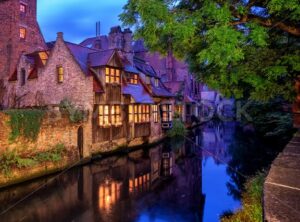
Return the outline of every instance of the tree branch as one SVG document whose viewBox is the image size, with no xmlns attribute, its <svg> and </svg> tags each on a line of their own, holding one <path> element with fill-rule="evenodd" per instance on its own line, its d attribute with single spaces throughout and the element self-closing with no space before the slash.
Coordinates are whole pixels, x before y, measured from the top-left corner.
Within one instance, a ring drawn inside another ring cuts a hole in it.
<svg viewBox="0 0 300 222">
<path fill-rule="evenodd" d="M 253 15 L 243 15 L 238 21 L 234 21 L 229 24 L 235 26 L 237 25 L 244 24 L 251 21 L 255 22 L 265 27 L 269 27 L 281 29 L 281 30 L 297 37 L 300 37 L 300 27 L 299 27 L 292 25 L 287 24 L 282 21 L 273 21 L 270 19 L 266 19 Z"/>
</svg>

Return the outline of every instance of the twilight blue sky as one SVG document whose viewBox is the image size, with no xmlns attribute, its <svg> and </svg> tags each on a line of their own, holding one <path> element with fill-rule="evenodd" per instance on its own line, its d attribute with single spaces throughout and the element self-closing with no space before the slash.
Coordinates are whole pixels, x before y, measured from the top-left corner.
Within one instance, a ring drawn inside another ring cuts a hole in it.
<svg viewBox="0 0 300 222">
<path fill-rule="evenodd" d="M 57 31 L 61 31 L 64 32 L 65 41 L 66 40 L 78 43 L 85 39 L 85 38 L 95 36 L 95 25 L 96 21 L 101 21 L 101 34 L 107 34 L 109 31 L 111 26 L 120 25 L 122 24 L 118 20 L 118 15 L 122 12 L 122 8 L 127 2 L 127 0 L 52 0 L 48 1 L 42 0 L 37 0 L 38 4 L 38 21 L 46 41 L 50 41 L 55 40 Z"/>
</svg>

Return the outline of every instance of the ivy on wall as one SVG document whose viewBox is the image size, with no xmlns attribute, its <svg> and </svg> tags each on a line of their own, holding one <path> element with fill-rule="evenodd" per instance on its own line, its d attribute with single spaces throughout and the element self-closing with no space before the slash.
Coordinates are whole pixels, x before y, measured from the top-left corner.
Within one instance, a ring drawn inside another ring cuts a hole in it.
<svg viewBox="0 0 300 222">
<path fill-rule="evenodd" d="M 20 109 L 21 110 L 9 110 L 4 113 L 8 114 L 10 116 L 10 120 L 8 122 L 11 128 L 11 132 L 10 134 L 9 141 L 14 142 L 17 138 L 22 137 L 32 141 L 35 141 L 37 138 L 40 130 L 42 119 L 45 113 L 45 111 L 44 110 L 32 109 L 28 109 L 24 110 Z"/>
</svg>

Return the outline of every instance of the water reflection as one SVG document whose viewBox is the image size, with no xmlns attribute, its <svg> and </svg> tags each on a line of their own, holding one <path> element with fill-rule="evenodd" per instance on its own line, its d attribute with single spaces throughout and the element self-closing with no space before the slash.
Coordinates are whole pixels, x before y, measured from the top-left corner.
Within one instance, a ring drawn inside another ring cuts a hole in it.
<svg viewBox="0 0 300 222">
<path fill-rule="evenodd" d="M 226 184 L 234 183 L 226 171 L 226 163 L 233 161 L 228 146 L 233 142 L 235 125 L 227 123 L 228 125 L 209 124 L 193 131 L 189 136 L 190 140 L 175 139 L 167 141 L 150 149 L 136 151 L 124 156 L 113 157 L 97 161 L 90 165 L 71 170 L 52 181 L 53 177 L 47 178 L 5 190 L 0 193 L 0 211 L 6 209 L 18 200 L 34 190 L 42 184 L 47 183 L 45 187 L 1 216 L 1 221 L 66 221 L 143 222 L 169 222 L 218 221 L 219 215 L 227 209 L 234 209 L 240 206 L 239 201 L 235 201 L 228 193 Z"/>
</svg>

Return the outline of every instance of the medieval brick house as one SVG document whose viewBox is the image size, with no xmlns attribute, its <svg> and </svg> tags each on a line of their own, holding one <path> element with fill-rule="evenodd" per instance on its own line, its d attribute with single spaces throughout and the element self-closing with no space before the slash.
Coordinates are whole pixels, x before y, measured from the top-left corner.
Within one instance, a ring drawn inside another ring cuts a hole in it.
<svg viewBox="0 0 300 222">
<path fill-rule="evenodd" d="M 173 106 L 173 96 L 163 84 L 158 76 L 149 72 L 151 68 L 142 60 L 134 60 L 131 50 L 132 39 L 130 30 L 125 30 L 122 36 L 118 36 L 119 28 L 112 29 L 110 37 L 98 42 L 98 38 L 92 41 L 95 47 L 87 47 L 83 44 L 79 45 L 65 41 L 62 33 L 58 33 L 56 41 L 45 44 L 36 21 L 36 0 L 14 1 L 12 5 L 6 3 L 5 7 L 15 6 L 28 24 L 24 27 L 16 23 L 10 24 L 20 33 L 13 33 L 19 37 L 14 43 L 21 51 L 17 51 L 12 56 L 13 65 L 7 76 L 5 104 L 6 108 L 24 108 L 41 107 L 53 110 L 58 110 L 62 101 L 69 101 L 78 109 L 84 111 L 89 115 L 78 129 L 78 139 L 80 137 L 81 156 L 85 157 L 95 152 L 108 150 L 114 147 L 126 145 L 135 145 L 156 140 L 163 136 L 163 128 L 170 128 L 172 124 Z M 31 33 L 37 36 L 31 38 Z"/>
<path fill-rule="evenodd" d="M 7 96 L 4 95 L 4 93 L 8 79 L 14 71 L 22 53 L 30 53 L 39 50 L 46 50 L 47 48 L 43 37 L 40 30 L 36 17 L 36 11 L 37 9 L 36 0 L 2 0 L 0 3 L 0 18 L 1 22 L 0 43 L 0 107 L 4 107 L 7 106 Z"/>
</svg>

